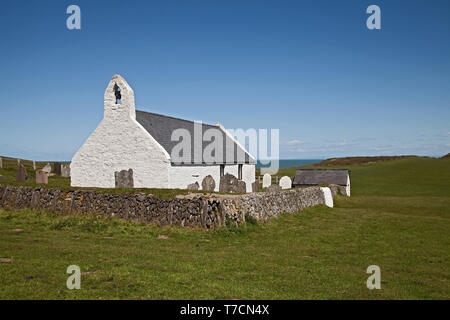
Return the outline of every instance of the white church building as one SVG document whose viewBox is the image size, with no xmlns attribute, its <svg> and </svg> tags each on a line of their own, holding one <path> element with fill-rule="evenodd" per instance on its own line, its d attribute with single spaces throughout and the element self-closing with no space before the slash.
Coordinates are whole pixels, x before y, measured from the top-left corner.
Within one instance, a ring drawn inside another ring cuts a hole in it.
<svg viewBox="0 0 450 320">
<path fill-rule="evenodd" d="M 201 188 L 203 179 L 210 174 L 215 182 L 215 191 L 219 191 L 220 177 L 228 173 L 245 182 L 247 192 L 252 192 L 252 184 L 255 180 L 255 158 L 220 124 L 210 125 L 142 111 L 135 110 L 134 91 L 120 75 L 114 75 L 108 85 L 104 94 L 104 118 L 95 130 L 73 157 L 71 164 L 71 185 L 79 187 L 115 188 L 115 172 L 132 169 L 135 188 L 174 188 L 185 189 L 191 184 L 197 182 Z M 214 161 L 205 161 L 203 154 L 211 154 Z M 186 140 L 186 133 L 192 139 Z M 182 139 L 179 133 L 184 134 Z"/>
</svg>

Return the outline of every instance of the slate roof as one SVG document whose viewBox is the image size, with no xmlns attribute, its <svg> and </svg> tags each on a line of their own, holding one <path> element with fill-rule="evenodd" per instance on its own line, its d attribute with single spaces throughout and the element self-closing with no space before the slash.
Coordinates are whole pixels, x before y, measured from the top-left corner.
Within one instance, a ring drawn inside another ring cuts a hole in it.
<svg viewBox="0 0 450 320">
<path fill-rule="evenodd" d="M 349 171 L 346 169 L 300 169 L 296 170 L 296 174 L 294 178 L 293 185 L 313 185 L 326 184 L 347 185 L 347 176 Z"/>
<path fill-rule="evenodd" d="M 191 161 L 181 164 L 194 164 L 194 122 L 192 121 L 167 116 L 148 112 L 136 110 L 136 119 L 149 133 L 167 152 L 170 156 L 174 146 L 180 143 L 177 141 L 171 141 L 172 132 L 177 129 L 185 129 L 191 134 Z M 212 128 L 217 129 L 222 133 L 223 145 L 223 161 L 219 161 L 215 164 L 240 164 L 249 163 L 253 164 L 256 162 L 245 151 L 218 126 L 205 124 L 202 123 L 202 135 L 207 130 Z M 205 147 L 211 143 L 211 141 L 202 141 L 202 155 Z M 237 150 L 241 150 L 241 152 L 238 156 Z M 175 163 L 172 158 L 172 163 L 176 164 L 180 164 L 182 163 Z M 227 148 L 228 145 L 233 147 Z M 240 156 L 242 154 L 245 156 Z"/>
</svg>

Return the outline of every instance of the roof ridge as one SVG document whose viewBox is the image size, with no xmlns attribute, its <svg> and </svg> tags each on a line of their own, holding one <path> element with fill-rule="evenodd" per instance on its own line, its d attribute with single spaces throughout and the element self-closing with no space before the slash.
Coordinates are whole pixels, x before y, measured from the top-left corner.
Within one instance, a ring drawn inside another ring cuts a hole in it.
<svg viewBox="0 0 450 320">
<path fill-rule="evenodd" d="M 154 115 L 163 117 L 172 119 L 179 120 L 191 123 L 195 123 L 196 121 L 179 118 L 171 116 L 164 115 L 152 112 L 147 111 L 139 110 L 136 109 L 136 112 L 140 112 Z M 212 126 L 213 127 L 220 128 L 219 126 L 215 125 L 213 125 L 201 122 L 202 125 Z"/>
</svg>

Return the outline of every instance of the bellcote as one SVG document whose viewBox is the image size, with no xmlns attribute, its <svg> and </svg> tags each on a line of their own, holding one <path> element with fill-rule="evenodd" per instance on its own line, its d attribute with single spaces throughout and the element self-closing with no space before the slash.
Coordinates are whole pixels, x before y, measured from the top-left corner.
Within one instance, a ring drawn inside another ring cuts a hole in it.
<svg viewBox="0 0 450 320">
<path fill-rule="evenodd" d="M 125 79 L 117 74 L 112 77 L 105 91 L 104 96 L 104 118 L 119 118 L 127 116 L 131 117 L 132 119 L 136 119 L 135 105 L 134 96 L 134 92 Z"/>
</svg>

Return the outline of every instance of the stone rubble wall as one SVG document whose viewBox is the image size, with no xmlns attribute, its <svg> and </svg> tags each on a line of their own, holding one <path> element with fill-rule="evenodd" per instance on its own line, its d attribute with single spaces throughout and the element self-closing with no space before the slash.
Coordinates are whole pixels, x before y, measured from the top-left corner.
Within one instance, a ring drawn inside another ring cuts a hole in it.
<svg viewBox="0 0 450 320">
<path fill-rule="evenodd" d="M 324 195 L 319 187 L 302 188 L 280 191 L 243 194 L 242 195 L 200 194 L 194 193 L 169 199 L 157 197 L 150 194 L 141 193 L 127 194 L 107 194 L 96 191 L 82 190 L 63 190 L 33 187 L 0 185 L 0 207 L 15 209 L 40 209 L 52 212 L 64 214 L 74 213 L 81 214 L 98 214 L 108 216 L 113 216 L 135 221 L 156 224 L 161 226 L 168 225 L 180 225 L 180 226 L 206 229 L 225 226 L 228 221 L 237 225 L 245 222 L 246 215 L 253 217 L 259 221 L 263 221 L 278 217 L 282 213 L 296 213 L 308 207 L 325 203 Z"/>
</svg>

